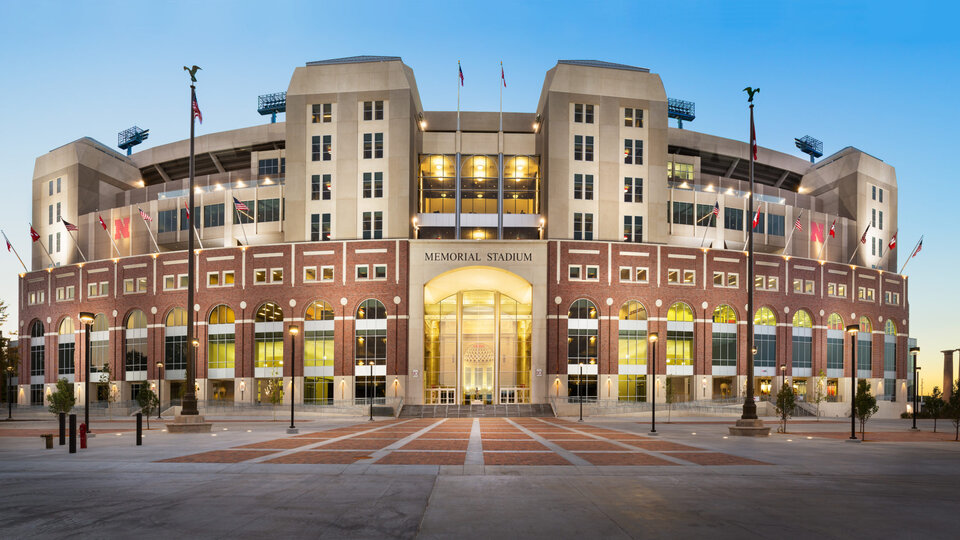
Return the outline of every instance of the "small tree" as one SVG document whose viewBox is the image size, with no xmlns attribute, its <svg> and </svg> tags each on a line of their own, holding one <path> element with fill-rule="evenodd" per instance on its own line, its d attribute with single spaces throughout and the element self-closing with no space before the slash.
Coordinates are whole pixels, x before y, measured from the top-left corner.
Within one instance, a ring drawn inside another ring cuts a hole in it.
<svg viewBox="0 0 960 540">
<path fill-rule="evenodd" d="M 147 422 L 147 429 L 150 429 L 149 425 L 149 421 L 153 411 L 159 406 L 159 400 L 157 394 L 152 389 L 145 385 L 138 394 L 137 398 L 137 402 L 141 409 L 142 414 L 146 416 Z"/>
<path fill-rule="evenodd" d="M 61 413 L 68 413 L 74 406 L 76 402 L 76 398 L 74 392 L 73 385 L 64 378 L 57 380 L 56 390 L 47 397 L 49 404 L 48 410 L 55 415 Z"/>
<path fill-rule="evenodd" d="M 955 441 L 960 441 L 960 379 L 957 379 L 954 383 L 953 390 L 950 397 L 947 408 L 949 417 L 954 425 L 955 427 Z"/>
<path fill-rule="evenodd" d="M 876 399 L 871 393 L 868 381 L 864 379 L 859 379 L 855 402 L 855 408 L 856 416 L 860 422 L 861 440 L 865 440 L 865 424 L 879 409 Z"/>
<path fill-rule="evenodd" d="M 934 433 L 937 433 L 937 419 L 942 415 L 945 404 L 940 387 L 935 386 L 930 396 L 924 396 L 923 401 L 924 408 L 934 421 Z"/>
<path fill-rule="evenodd" d="M 794 412 L 796 405 L 796 397 L 791 385 L 783 384 L 776 397 L 776 413 L 780 420 L 780 427 L 777 429 L 784 434 L 787 430 L 787 422 Z"/>
<path fill-rule="evenodd" d="M 282 380 L 278 378 L 272 378 L 267 381 L 264 391 L 273 407 L 273 419 L 276 420 L 276 406 L 282 402 L 283 396 L 283 387 Z"/>
<path fill-rule="evenodd" d="M 826 375 L 824 371 L 820 370 L 817 376 L 816 380 L 813 400 L 816 406 L 816 413 L 817 421 L 819 421 L 821 411 L 820 410 L 820 404 L 825 401 L 826 397 L 825 387 L 826 385 Z"/>
</svg>

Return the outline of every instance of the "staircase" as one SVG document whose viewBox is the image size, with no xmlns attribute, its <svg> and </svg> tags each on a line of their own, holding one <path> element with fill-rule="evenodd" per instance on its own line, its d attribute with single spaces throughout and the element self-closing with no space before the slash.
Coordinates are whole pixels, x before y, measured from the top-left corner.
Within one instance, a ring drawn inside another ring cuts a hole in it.
<svg viewBox="0 0 960 540">
<path fill-rule="evenodd" d="M 475 405 L 403 405 L 400 413 L 399 418 L 467 418 L 490 417 L 555 417 L 552 404 L 546 403 L 544 404 Z"/>
</svg>

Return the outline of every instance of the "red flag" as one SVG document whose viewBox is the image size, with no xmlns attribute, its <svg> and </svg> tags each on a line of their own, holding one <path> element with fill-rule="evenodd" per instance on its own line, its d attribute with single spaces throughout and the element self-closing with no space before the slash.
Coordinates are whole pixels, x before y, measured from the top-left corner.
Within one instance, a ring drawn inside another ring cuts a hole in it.
<svg viewBox="0 0 960 540">
<path fill-rule="evenodd" d="M 897 241 L 896 236 L 897 238 L 897 233 L 895 233 L 888 244 L 888 249 L 894 249 L 896 246 Z"/>
<path fill-rule="evenodd" d="M 41 237 L 39 233 L 31 226 L 30 228 L 30 232 L 32 239 L 33 243 L 39 241 Z M 9 243 L 8 241 L 8 245 L 9 247 Z"/>
<path fill-rule="evenodd" d="M 870 225 L 868 224 L 860 240 L 861 244 L 865 244 L 867 239 L 867 232 L 869 231 Z"/>
<path fill-rule="evenodd" d="M 187 200 L 186 202 L 185 200 L 184 205 L 186 212 L 186 218 L 190 219 L 190 211 Z"/>
<path fill-rule="evenodd" d="M 760 208 L 758 204 L 758 206 L 755 215 L 753 219 L 752 224 L 753 229 L 756 229 L 758 225 L 760 217 Z"/>
<path fill-rule="evenodd" d="M 78 227 L 75 225 L 70 223 L 64 219 L 61 218 L 61 221 L 65 227 L 68 232 L 71 231 L 78 231 Z"/>
<path fill-rule="evenodd" d="M 501 77 L 504 88 L 505 87 L 507 86 L 505 80 L 505 76 L 502 64 L 502 61 L 501 64 Z"/>
<path fill-rule="evenodd" d="M 142 210 L 143 209 L 138 208 L 141 218 L 145 221 L 152 221 L 152 217 Z"/>
<path fill-rule="evenodd" d="M 752 106 L 751 107 L 750 126 L 750 130 L 751 146 L 753 154 L 753 159 L 756 160 L 758 153 L 758 146 L 757 146 L 755 130 L 753 115 Z"/>
<path fill-rule="evenodd" d="M 462 70 L 460 66 L 460 62 L 458 60 L 458 68 L 460 83 L 461 86 L 464 86 L 464 76 Z"/>
<path fill-rule="evenodd" d="M 108 231 L 108 229 L 107 225 L 100 215 L 98 215 L 99 222 L 102 227 L 105 231 Z"/>
<path fill-rule="evenodd" d="M 835 229 L 836 219 L 835 219 L 832 224 L 830 228 L 829 233 L 830 237 L 835 237 Z"/>
<path fill-rule="evenodd" d="M 194 91 L 192 94 L 192 105 L 193 117 L 198 119 L 202 125 L 202 115 L 200 110 L 198 104 L 195 93 Z"/>
<path fill-rule="evenodd" d="M 12 246 L 9 240 L 4 233 L 3 235 L 6 242 L 7 248 L 9 253 L 12 249 Z"/>
</svg>

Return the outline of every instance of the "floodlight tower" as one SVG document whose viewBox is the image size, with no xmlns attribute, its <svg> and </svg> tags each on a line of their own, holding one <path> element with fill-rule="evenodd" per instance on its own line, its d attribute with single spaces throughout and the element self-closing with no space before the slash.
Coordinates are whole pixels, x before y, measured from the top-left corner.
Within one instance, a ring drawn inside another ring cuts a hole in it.
<svg viewBox="0 0 960 540">
<path fill-rule="evenodd" d="M 800 151 L 809 155 L 811 164 L 815 162 L 815 158 L 819 158 L 823 156 L 823 142 L 808 135 L 806 135 L 801 138 L 795 138 L 795 145 Z"/>
<path fill-rule="evenodd" d="M 130 128 L 118 133 L 118 147 L 122 149 L 126 150 L 128 157 L 132 152 L 132 147 L 144 142 L 149 137 L 149 130 L 142 129 L 136 126 Z"/>
<path fill-rule="evenodd" d="M 271 123 L 276 123 L 277 113 L 285 112 L 286 104 L 286 92 L 280 92 L 272 94 L 260 95 L 258 98 L 258 112 L 262 115 L 271 115 Z"/>
<path fill-rule="evenodd" d="M 673 98 L 668 98 L 668 117 L 678 119 L 678 128 L 683 130 L 683 121 L 693 121 L 695 118 L 695 102 L 687 101 Z"/>
</svg>

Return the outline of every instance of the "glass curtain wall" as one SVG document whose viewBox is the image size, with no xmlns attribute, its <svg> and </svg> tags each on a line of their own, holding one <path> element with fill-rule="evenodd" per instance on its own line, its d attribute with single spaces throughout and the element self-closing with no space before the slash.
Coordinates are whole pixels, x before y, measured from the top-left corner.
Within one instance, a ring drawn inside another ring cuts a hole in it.
<svg viewBox="0 0 960 540">
<path fill-rule="evenodd" d="M 218 305 L 212 310 L 208 320 L 208 367 L 211 377 L 216 374 L 215 370 L 228 369 L 232 371 L 235 366 L 235 315 L 233 310 L 225 305 Z"/>
<path fill-rule="evenodd" d="M 598 391 L 596 368 L 598 353 L 598 311 L 596 307 L 591 301 L 584 299 L 579 299 L 572 303 L 569 309 L 567 322 L 568 328 L 568 399 L 572 401 L 597 399 Z"/>
<path fill-rule="evenodd" d="M 101 373 L 109 364 L 109 323 L 105 314 L 99 313 L 95 317 L 90 337 L 91 341 L 91 363 L 90 365 L 91 373 Z M 96 377 L 91 377 L 91 381 L 100 380 Z"/>
<path fill-rule="evenodd" d="M 454 214 L 456 207 L 456 179 L 455 156 L 449 155 L 423 155 L 420 160 L 419 177 L 419 213 L 435 213 Z"/>
<path fill-rule="evenodd" d="M 164 343 L 164 371 L 166 375 L 172 370 L 186 370 L 187 365 L 186 358 L 187 354 L 186 341 L 187 322 L 186 309 L 177 307 L 170 311 L 166 318 L 164 332 L 165 330 Z"/>
<path fill-rule="evenodd" d="M 69 376 L 68 378 L 72 383 L 72 378 L 75 372 L 75 327 L 73 321 L 70 317 L 65 317 L 61 322 L 58 329 L 58 377 L 63 376 Z"/>
<path fill-rule="evenodd" d="M 306 310 L 304 320 L 304 403 L 313 404 L 333 404 L 334 325 L 335 316 L 332 306 L 325 301 L 319 300 L 310 304 Z"/>
<path fill-rule="evenodd" d="M 500 349 L 499 353 L 500 363 L 498 369 L 498 377 L 500 400 L 501 404 L 530 403 L 530 397 L 532 358 L 531 359 L 532 305 L 520 303 L 506 295 L 499 295 L 500 303 L 499 323 L 500 325 L 499 344 Z"/>
<path fill-rule="evenodd" d="M 622 305 L 619 311 L 618 336 L 618 400 L 623 401 L 646 401 L 647 337 L 647 313 L 643 305 L 636 301 L 628 301 Z"/>
<path fill-rule="evenodd" d="M 504 161 L 503 186 L 503 214 L 539 214 L 539 162 L 536 156 L 505 156 Z"/>
<path fill-rule="evenodd" d="M 125 367 L 129 380 L 142 380 L 145 376 L 148 361 L 147 346 L 147 320 L 143 311 L 137 309 L 129 314 L 126 325 L 124 349 Z M 131 379 L 130 374 L 140 372 L 135 377 Z"/>
</svg>

